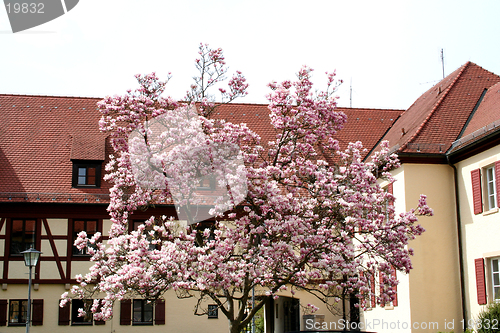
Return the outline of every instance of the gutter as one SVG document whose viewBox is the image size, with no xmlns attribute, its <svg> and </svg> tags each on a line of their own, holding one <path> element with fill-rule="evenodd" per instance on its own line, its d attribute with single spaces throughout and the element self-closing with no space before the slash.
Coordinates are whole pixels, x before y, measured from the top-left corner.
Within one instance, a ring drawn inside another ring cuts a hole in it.
<svg viewBox="0 0 500 333">
<path fill-rule="evenodd" d="M 467 326 L 468 320 L 467 313 L 465 295 L 465 286 L 463 256 L 462 238 L 462 234 L 461 225 L 462 227 L 461 219 L 459 197 L 458 178 L 458 174 L 456 166 L 449 161 L 449 155 L 446 155 L 447 163 L 453 168 L 454 178 L 455 202 L 457 222 L 457 236 L 458 240 L 459 260 L 460 280 L 461 300 L 463 324 L 463 330 L 465 333 Z"/>
</svg>

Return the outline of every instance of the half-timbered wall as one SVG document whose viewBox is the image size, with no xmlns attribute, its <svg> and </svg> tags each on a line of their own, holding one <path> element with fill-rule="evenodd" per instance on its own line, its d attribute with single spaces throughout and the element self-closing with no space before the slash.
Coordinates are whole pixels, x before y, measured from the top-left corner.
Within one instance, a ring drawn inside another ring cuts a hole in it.
<svg viewBox="0 0 500 333">
<path fill-rule="evenodd" d="M 24 329 L 22 323 L 12 323 L 11 303 L 27 300 L 28 269 L 24 264 L 22 255 L 11 253 L 12 229 L 13 220 L 27 219 L 35 221 L 35 248 L 42 252 L 39 263 L 34 270 L 32 297 L 34 310 L 33 317 L 36 332 L 65 332 L 69 331 L 87 332 L 135 332 L 138 326 L 131 319 L 127 325 L 120 325 L 120 304 L 115 304 L 115 318 L 105 323 L 73 323 L 72 304 L 69 308 L 60 310 L 59 305 L 60 295 L 68 290 L 75 282 L 75 275 L 86 273 L 91 265 L 88 255 L 74 253 L 73 242 L 75 221 L 97 221 L 97 230 L 103 234 L 103 241 L 106 242 L 111 223 L 105 204 L 98 205 L 92 204 L 0 203 L 0 270 L 0 326 L 8 326 L 4 329 L 12 332 Z M 166 301 L 154 305 L 154 319 L 151 325 L 141 325 L 141 329 L 151 332 L 163 332 L 167 330 L 174 332 L 188 331 L 219 332 L 227 331 L 227 321 L 220 316 L 216 319 L 193 315 L 195 300 L 178 300 L 174 292 L 169 292 L 164 296 Z M 145 219 L 154 214 L 172 214 L 173 210 L 169 206 L 135 214 L 133 220 Z"/>
</svg>

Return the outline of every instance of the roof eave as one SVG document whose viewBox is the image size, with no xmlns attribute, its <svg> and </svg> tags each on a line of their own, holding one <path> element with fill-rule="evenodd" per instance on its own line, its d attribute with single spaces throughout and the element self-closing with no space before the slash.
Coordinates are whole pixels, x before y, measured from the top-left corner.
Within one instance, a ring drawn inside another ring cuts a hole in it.
<svg viewBox="0 0 500 333">
<path fill-rule="evenodd" d="M 406 153 L 397 153 L 399 159 L 402 164 L 406 163 L 421 164 L 447 164 L 446 155 L 443 153 L 439 154 L 425 153 Z"/>
<path fill-rule="evenodd" d="M 447 154 L 450 163 L 454 164 L 464 160 L 470 157 L 478 154 L 500 144 L 500 128 L 495 131 L 462 147 Z"/>
</svg>

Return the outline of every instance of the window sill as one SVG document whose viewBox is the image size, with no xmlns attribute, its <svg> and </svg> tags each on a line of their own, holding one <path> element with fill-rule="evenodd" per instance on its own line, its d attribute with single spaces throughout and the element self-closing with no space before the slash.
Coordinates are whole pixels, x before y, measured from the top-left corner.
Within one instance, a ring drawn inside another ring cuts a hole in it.
<svg viewBox="0 0 500 333">
<path fill-rule="evenodd" d="M 394 310 L 394 306 L 392 305 L 388 305 L 383 308 L 386 310 Z"/>
<path fill-rule="evenodd" d="M 132 326 L 153 326 L 153 323 L 151 322 L 134 322 L 133 321 Z"/>
<path fill-rule="evenodd" d="M 499 208 L 497 207 L 492 209 L 491 209 L 485 212 L 483 212 L 482 216 L 483 214 L 483 216 L 487 216 L 498 212 L 499 210 Z"/>
<path fill-rule="evenodd" d="M 26 323 L 15 323 L 12 322 L 8 323 L 8 326 L 26 326 Z"/>
<path fill-rule="evenodd" d="M 74 322 L 70 324 L 72 325 L 70 326 L 90 326 L 94 324 L 91 322 Z"/>
</svg>

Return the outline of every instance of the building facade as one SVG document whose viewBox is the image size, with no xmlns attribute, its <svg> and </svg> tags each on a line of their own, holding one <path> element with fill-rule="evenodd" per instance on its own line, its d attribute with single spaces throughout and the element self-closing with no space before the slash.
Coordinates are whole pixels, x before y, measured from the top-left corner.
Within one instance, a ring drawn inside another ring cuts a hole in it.
<svg viewBox="0 0 500 333">
<path fill-rule="evenodd" d="M 375 277 L 372 282 L 368 309 L 360 313 L 361 330 L 381 332 L 458 332 L 487 305 L 500 299 L 500 249 L 499 245 L 500 167 L 500 77 L 472 63 L 468 62 L 426 92 L 408 110 L 387 110 L 339 108 L 348 115 L 348 122 L 337 138 L 343 146 L 352 141 L 362 141 L 367 149 L 364 156 L 367 160 L 382 140 L 388 140 L 393 151 L 399 154 L 403 166 L 394 172 L 395 183 L 382 185 L 396 196 L 396 213 L 407 211 L 417 205 L 420 194 L 425 193 L 435 215 L 418 220 L 427 231 L 410 244 L 415 253 L 412 261 L 414 268 L 408 276 L 398 272 L 397 296 L 382 308 L 374 303 L 379 284 Z M 215 308 L 204 316 L 194 316 L 195 300 L 178 300 L 174 292 L 168 292 L 163 299 L 152 303 L 133 297 L 115 305 L 113 319 L 107 322 L 96 321 L 90 316 L 78 317 L 78 309 L 86 303 L 75 299 L 68 307 L 59 308 L 60 295 L 71 288 L 77 274 L 85 274 L 91 264 L 89 255 L 72 245 L 78 232 L 85 231 L 90 235 L 101 231 L 105 243 L 111 224 L 107 210 L 110 185 L 102 178 L 111 148 L 106 136 L 98 131 L 99 113 L 95 104 L 101 99 L 90 98 L 12 95 L 0 95 L 0 254 L 1 259 L 0 326 L 6 326 L 2 331 L 22 331 L 26 321 L 27 287 L 28 279 L 21 252 L 29 248 L 40 249 L 43 253 L 33 276 L 32 324 L 37 332 L 76 331 L 122 332 L 135 331 L 140 327 L 149 332 L 226 332 L 229 324 Z M 313 315 L 303 313 L 300 304 L 317 303 L 311 295 L 285 293 L 265 306 L 265 333 L 305 330 L 312 327 L 306 324 L 340 323 L 341 315 L 331 313 L 324 305 Z M 252 104 L 230 104 L 219 107 L 215 116 L 234 122 L 245 122 L 266 141 L 272 138 L 267 106 Z M 131 230 L 153 213 L 149 211 L 135 213 L 129 226 Z M 174 206 L 165 205 L 155 208 L 155 214 L 175 215 Z M 353 307 L 351 320 L 357 310 Z"/>
</svg>

